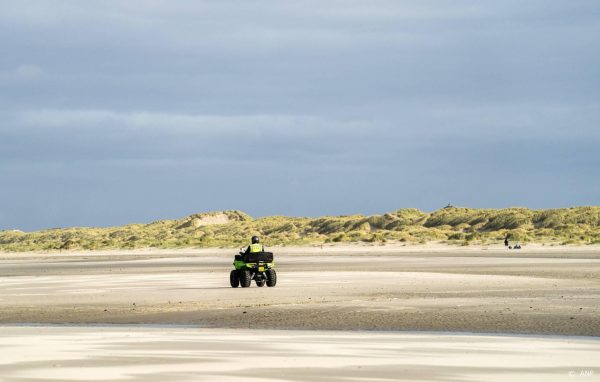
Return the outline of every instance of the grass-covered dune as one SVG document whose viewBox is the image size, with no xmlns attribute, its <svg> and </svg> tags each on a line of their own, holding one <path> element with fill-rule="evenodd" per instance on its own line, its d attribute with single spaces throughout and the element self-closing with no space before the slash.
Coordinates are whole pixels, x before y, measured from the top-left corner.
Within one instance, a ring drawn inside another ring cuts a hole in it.
<svg viewBox="0 0 600 382">
<path fill-rule="evenodd" d="M 600 207 L 580 207 L 546 210 L 531 210 L 526 208 L 482 209 L 448 207 L 429 213 L 414 209 L 402 209 L 381 215 L 364 216 L 360 215 L 311 218 L 274 216 L 254 219 L 241 211 L 227 211 L 196 214 L 177 220 L 163 220 L 145 224 L 132 224 L 120 227 L 100 228 L 75 228 L 51 229 L 27 233 L 16 230 L 0 231 L 0 250 L 9 251 L 93 249 L 126 249 L 152 247 L 161 248 L 202 247 L 237 247 L 247 243 L 251 235 L 260 235 L 268 245 L 309 245 L 313 244 L 361 242 L 376 243 L 392 242 L 425 243 L 431 241 L 440 241 L 459 245 L 499 243 L 507 236 L 514 242 L 532 242 L 552 244 L 600 244 Z"/>
</svg>

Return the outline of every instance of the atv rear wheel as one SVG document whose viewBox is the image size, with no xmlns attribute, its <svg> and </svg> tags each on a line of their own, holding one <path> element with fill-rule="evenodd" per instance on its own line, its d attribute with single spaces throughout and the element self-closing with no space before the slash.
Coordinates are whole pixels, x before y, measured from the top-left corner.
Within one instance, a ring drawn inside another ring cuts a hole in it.
<svg viewBox="0 0 600 382">
<path fill-rule="evenodd" d="M 240 278 L 240 284 L 243 288 L 250 287 L 251 283 L 252 280 L 251 275 L 249 270 L 245 269 L 246 270 L 240 270 L 240 275 L 239 280 Z"/>
<path fill-rule="evenodd" d="M 230 273 L 230 281 L 231 287 L 236 288 L 239 286 L 240 282 L 239 275 L 237 270 L 232 270 Z"/>
<path fill-rule="evenodd" d="M 275 269 L 270 269 L 265 272 L 267 278 L 266 283 L 268 287 L 273 287 L 276 285 L 277 279 L 277 275 Z"/>
</svg>

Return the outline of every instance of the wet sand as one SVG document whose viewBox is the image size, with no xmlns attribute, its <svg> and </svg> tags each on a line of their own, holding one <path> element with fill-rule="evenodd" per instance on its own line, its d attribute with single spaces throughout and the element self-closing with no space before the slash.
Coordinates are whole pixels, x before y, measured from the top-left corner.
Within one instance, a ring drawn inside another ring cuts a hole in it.
<svg viewBox="0 0 600 382">
<path fill-rule="evenodd" d="M 64 253 L 42 254 L 0 254 L 0 323 L 149 324 L 189 324 L 204 327 L 233 328 L 346 330 L 420 330 L 600 336 L 600 252 L 597 248 L 534 248 L 527 250 L 436 248 L 427 250 L 381 247 L 355 247 L 346 249 L 332 248 L 287 249 L 276 251 L 278 285 L 274 288 L 230 288 L 228 278 L 233 251 L 209 250 Z"/>
</svg>

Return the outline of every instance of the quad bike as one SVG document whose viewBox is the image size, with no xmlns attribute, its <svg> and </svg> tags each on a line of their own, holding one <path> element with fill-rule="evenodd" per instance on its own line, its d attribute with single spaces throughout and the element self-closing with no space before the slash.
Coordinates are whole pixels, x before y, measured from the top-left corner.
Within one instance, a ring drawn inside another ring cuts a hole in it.
<svg viewBox="0 0 600 382">
<path fill-rule="evenodd" d="M 265 284 L 269 287 L 275 287 L 277 280 L 277 276 L 274 268 L 273 253 L 269 252 L 264 252 L 246 253 L 240 252 L 239 255 L 236 255 L 233 263 L 235 269 L 230 272 L 230 283 L 233 288 L 240 286 L 244 288 L 250 287 L 252 280 L 255 280 L 257 287 L 263 287 Z"/>
</svg>

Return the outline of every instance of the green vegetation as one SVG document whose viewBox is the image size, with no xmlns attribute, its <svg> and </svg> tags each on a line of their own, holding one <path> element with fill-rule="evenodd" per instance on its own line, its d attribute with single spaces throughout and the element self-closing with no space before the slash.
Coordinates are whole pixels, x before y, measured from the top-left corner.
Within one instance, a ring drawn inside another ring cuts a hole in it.
<svg viewBox="0 0 600 382">
<path fill-rule="evenodd" d="M 212 212 L 192 215 L 178 220 L 164 220 L 146 224 L 133 224 L 120 227 L 104 228 L 79 228 L 51 229 L 28 233 L 14 230 L 0 231 L 0 251 L 126 249 L 154 247 L 160 248 L 205 247 L 237 247 L 245 244 L 253 234 L 260 235 L 268 245 L 316 245 L 326 243 L 345 243 L 352 242 L 375 243 L 397 242 L 420 243 L 439 241 L 460 245 L 500 243 L 507 235 L 513 242 L 527 243 L 532 242 L 561 245 L 568 244 L 600 244 L 600 207 L 581 207 L 547 210 L 530 210 L 525 208 L 491 209 L 479 209 L 448 207 L 427 214 L 416 209 L 403 209 L 382 215 L 364 216 L 360 215 L 312 218 L 287 217 L 277 216 L 254 219 L 239 211 Z"/>
</svg>

